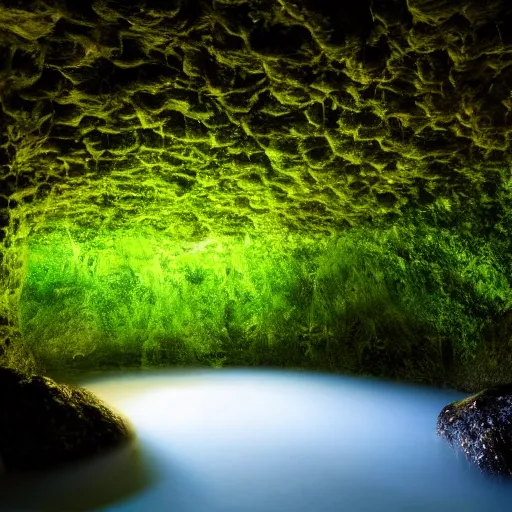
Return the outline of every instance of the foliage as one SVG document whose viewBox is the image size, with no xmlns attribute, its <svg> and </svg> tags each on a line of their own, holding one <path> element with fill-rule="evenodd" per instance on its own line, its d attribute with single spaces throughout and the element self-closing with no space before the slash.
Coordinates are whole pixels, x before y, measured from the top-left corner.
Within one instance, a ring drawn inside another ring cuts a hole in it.
<svg viewBox="0 0 512 512">
<path fill-rule="evenodd" d="M 456 364 L 469 363 L 482 346 L 492 324 L 512 306 L 508 267 L 491 243 L 469 233 L 416 218 L 414 223 L 402 219 L 389 226 L 360 227 L 348 230 L 328 240 L 296 238 L 220 239 L 185 245 L 161 237 L 122 232 L 87 237 L 67 230 L 50 233 L 31 242 L 26 278 L 20 304 L 20 327 L 25 344 L 31 349 L 38 361 L 48 368 L 79 367 L 189 365 L 271 365 L 355 372 L 439 383 L 447 381 Z"/>
</svg>

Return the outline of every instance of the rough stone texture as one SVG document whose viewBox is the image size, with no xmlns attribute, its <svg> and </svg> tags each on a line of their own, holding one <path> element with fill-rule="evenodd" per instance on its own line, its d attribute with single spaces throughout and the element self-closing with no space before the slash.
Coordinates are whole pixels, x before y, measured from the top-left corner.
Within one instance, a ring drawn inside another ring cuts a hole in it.
<svg viewBox="0 0 512 512">
<path fill-rule="evenodd" d="M 499 475 L 512 475 L 512 384 L 496 386 L 444 407 L 438 417 L 437 424 L 437 433 L 455 447 L 461 448 L 468 460 L 477 465 L 483 472 Z"/>
<path fill-rule="evenodd" d="M 512 103 L 512 4 L 506 0 L 370 0 L 334 3 L 327 0 L 222 0 L 153 2 L 5 0 L 0 7 L 0 237 L 3 241 L 0 281 L 6 290 L 0 301 L 0 315 L 8 325 L 7 336 L 15 336 L 16 314 L 27 236 L 59 225 L 112 230 L 128 225 L 158 230 L 178 239 L 200 239 L 217 234 L 233 235 L 276 230 L 325 234 L 380 217 L 399 215 L 405 207 L 425 205 L 440 197 L 453 206 L 476 197 L 491 197 L 511 161 Z"/>
<path fill-rule="evenodd" d="M 131 429 L 124 419 L 110 409 L 91 393 L 84 389 L 56 383 L 47 377 L 36 376 L 26 377 L 10 369 L 0 368 L 0 458 L 6 471 L 45 469 L 61 464 L 92 456 L 125 443 L 132 437 Z"/>
</svg>

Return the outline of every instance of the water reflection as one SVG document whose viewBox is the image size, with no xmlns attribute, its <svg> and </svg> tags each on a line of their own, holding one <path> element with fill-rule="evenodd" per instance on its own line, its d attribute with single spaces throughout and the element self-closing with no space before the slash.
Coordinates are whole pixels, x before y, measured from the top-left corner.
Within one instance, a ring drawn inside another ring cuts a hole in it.
<svg viewBox="0 0 512 512">
<path fill-rule="evenodd" d="M 88 380 L 85 385 L 130 418 L 138 431 L 139 447 L 56 475 L 48 475 L 27 485 L 23 481 L 0 497 L 10 496 L 9 510 L 40 510 L 57 511 L 100 510 L 110 512 L 162 511 L 197 512 L 259 512 L 424 511 L 498 511 L 511 509 L 512 488 L 485 478 L 435 436 L 436 415 L 446 403 L 465 396 L 459 393 L 371 380 L 316 374 L 254 370 L 213 370 L 209 371 L 179 371 L 128 375 Z M 25 502 L 15 503 L 21 494 Z"/>
</svg>

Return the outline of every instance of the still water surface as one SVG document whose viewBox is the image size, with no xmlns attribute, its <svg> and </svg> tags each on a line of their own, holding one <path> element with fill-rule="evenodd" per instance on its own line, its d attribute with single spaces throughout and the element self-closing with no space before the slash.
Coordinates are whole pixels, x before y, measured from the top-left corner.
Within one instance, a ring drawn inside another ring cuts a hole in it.
<svg viewBox="0 0 512 512">
<path fill-rule="evenodd" d="M 241 370 L 175 371 L 87 379 L 81 383 L 126 415 L 133 423 L 139 435 L 137 444 L 98 460 L 49 474 L 11 478 L 0 487 L 0 511 L 6 511 L 205 512 L 367 512 L 385 511 L 488 512 L 512 510 L 512 486 L 485 478 L 435 435 L 436 416 L 445 404 L 467 395 L 457 392 L 365 379 L 300 372 Z"/>
</svg>

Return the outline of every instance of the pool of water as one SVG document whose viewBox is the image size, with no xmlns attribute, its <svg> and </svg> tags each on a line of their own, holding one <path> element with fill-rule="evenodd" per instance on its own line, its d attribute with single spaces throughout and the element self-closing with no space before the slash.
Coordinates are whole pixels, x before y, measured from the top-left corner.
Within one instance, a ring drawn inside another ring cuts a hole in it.
<svg viewBox="0 0 512 512">
<path fill-rule="evenodd" d="M 96 460 L 41 475 L 14 475 L 0 485 L 0 510 L 4 511 L 207 512 L 237 512 L 450 511 L 510 511 L 512 501 L 512 486 L 485 477 L 435 435 L 436 416 L 445 404 L 467 395 L 456 392 L 374 380 L 311 373 L 240 369 L 230 370 L 152 372 L 87 379 L 82 383 L 128 417 L 138 432 L 138 442 Z"/>
</svg>

